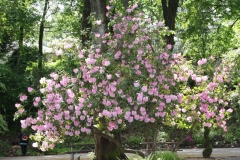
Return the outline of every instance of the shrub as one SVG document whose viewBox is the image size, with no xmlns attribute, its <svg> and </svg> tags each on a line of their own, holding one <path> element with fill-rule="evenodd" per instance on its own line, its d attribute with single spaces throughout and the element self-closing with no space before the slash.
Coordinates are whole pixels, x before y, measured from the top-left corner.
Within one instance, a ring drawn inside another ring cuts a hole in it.
<svg viewBox="0 0 240 160">
<path fill-rule="evenodd" d="M 140 136 L 131 136 L 126 140 L 125 144 L 128 145 L 126 146 L 132 149 L 138 149 L 141 142 L 143 142 L 143 138 Z"/>
<path fill-rule="evenodd" d="M 204 149 L 202 153 L 204 158 L 209 158 L 212 152 L 212 147 L 210 143 L 209 132 L 210 134 L 210 129 L 208 127 L 204 127 Z"/>
<path fill-rule="evenodd" d="M 0 140 L 0 157 L 5 156 L 10 156 L 8 155 L 7 155 L 9 150 L 13 147 L 7 142 L 9 141 L 4 141 Z"/>
<path fill-rule="evenodd" d="M 150 160 L 160 160 L 158 159 L 163 160 L 178 160 L 179 159 L 176 153 L 175 152 L 167 151 L 161 152 L 163 151 L 159 151 L 155 152 L 152 156 L 152 159 Z"/>
</svg>

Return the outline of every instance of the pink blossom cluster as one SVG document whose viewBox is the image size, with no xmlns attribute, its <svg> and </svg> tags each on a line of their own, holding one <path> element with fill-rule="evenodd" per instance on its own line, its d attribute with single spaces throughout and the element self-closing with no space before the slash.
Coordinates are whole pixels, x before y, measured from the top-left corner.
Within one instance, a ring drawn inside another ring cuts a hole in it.
<svg viewBox="0 0 240 160">
<path fill-rule="evenodd" d="M 122 128 L 125 124 L 137 121 L 145 123 L 150 123 L 171 121 L 171 124 L 177 124 L 180 120 L 187 124 L 195 121 L 196 119 L 204 125 L 211 127 L 213 120 L 218 125 L 226 130 L 225 121 L 225 112 L 230 112 L 231 110 L 225 111 L 223 107 L 227 105 L 224 94 L 219 94 L 217 90 L 221 89 L 224 81 L 229 80 L 229 75 L 230 69 L 217 68 L 215 76 L 211 79 L 197 70 L 194 72 L 189 66 L 181 54 L 174 54 L 170 52 L 172 46 L 167 44 L 167 50 L 163 50 L 164 47 L 160 44 L 155 44 L 154 41 L 161 40 L 163 35 L 169 33 L 161 22 L 155 22 L 149 18 L 146 18 L 143 13 L 137 12 L 132 12 L 136 9 L 137 5 L 136 3 L 127 10 L 127 15 L 115 15 L 115 24 L 113 25 L 114 35 L 107 33 L 101 37 L 99 34 L 96 38 L 101 38 L 103 43 L 108 44 L 108 49 L 107 53 L 102 53 L 98 47 L 92 47 L 87 51 L 83 49 L 78 49 L 78 54 L 74 54 L 80 61 L 78 68 L 73 68 L 74 76 L 61 75 L 57 73 L 51 73 L 49 79 L 43 77 L 40 81 L 41 86 L 40 90 L 41 96 L 36 96 L 33 102 L 33 106 L 40 107 L 36 118 L 28 118 L 21 121 L 22 127 L 25 128 L 29 126 L 39 134 L 44 134 L 46 138 L 40 146 L 37 142 L 33 146 L 38 146 L 44 151 L 52 147 L 54 143 L 65 135 L 70 136 L 78 136 L 83 133 L 89 134 L 92 128 L 101 124 L 101 118 L 105 121 L 106 131 L 111 131 Z M 192 89 L 189 87 L 187 82 L 190 78 L 198 84 Z M 20 115 L 24 112 L 23 106 L 17 102 L 16 106 Z M 21 104 L 27 100 L 27 96 L 23 94 L 20 98 Z M 200 66 L 207 62 L 207 59 L 202 59 L 199 63 Z M 149 25 L 154 22 L 158 25 Z"/>
</svg>

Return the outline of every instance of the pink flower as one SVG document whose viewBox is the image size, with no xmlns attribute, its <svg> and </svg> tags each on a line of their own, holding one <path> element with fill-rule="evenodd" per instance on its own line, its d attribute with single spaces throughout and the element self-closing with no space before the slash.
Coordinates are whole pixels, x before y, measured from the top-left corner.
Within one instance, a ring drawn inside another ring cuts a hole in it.
<svg viewBox="0 0 240 160">
<path fill-rule="evenodd" d="M 96 53 L 100 53 L 101 49 L 99 48 L 97 48 L 96 51 Z"/>
<path fill-rule="evenodd" d="M 78 73 L 79 70 L 76 68 L 72 71 L 75 73 Z"/>
<path fill-rule="evenodd" d="M 27 98 L 28 97 L 24 94 L 20 96 L 20 101 L 22 101 L 22 102 L 26 100 Z"/>
<path fill-rule="evenodd" d="M 208 79 L 208 76 L 202 76 L 202 80 L 205 81 L 209 80 Z"/>
<path fill-rule="evenodd" d="M 139 87 L 140 86 L 139 82 L 134 82 L 134 87 Z"/>
<path fill-rule="evenodd" d="M 143 92 L 147 92 L 147 86 L 143 86 L 142 89 Z"/>
<path fill-rule="evenodd" d="M 141 54 L 139 55 L 143 54 L 143 50 L 141 48 L 139 51 L 138 49 L 138 54 Z"/>
<path fill-rule="evenodd" d="M 207 127 L 211 127 L 213 125 L 210 123 L 203 123 L 203 125 Z"/>
<path fill-rule="evenodd" d="M 122 119 L 118 119 L 118 124 L 122 124 Z"/>
<path fill-rule="evenodd" d="M 96 78 L 89 78 L 89 82 L 91 83 L 95 83 L 96 82 Z"/>
<path fill-rule="evenodd" d="M 167 47 L 169 50 L 172 49 L 172 45 L 170 44 L 168 44 Z"/>
<path fill-rule="evenodd" d="M 58 50 L 54 53 L 58 56 L 62 55 L 63 51 L 62 53 L 62 50 Z"/>
<path fill-rule="evenodd" d="M 82 50 L 81 52 L 80 50 L 78 56 L 80 59 L 84 57 Z"/>
<path fill-rule="evenodd" d="M 71 78 L 72 83 L 76 83 L 78 79 L 76 78 Z"/>
<path fill-rule="evenodd" d="M 192 122 L 192 117 L 190 115 L 188 118 L 187 116 L 187 121 L 190 122 Z"/>
<path fill-rule="evenodd" d="M 164 86 L 165 91 L 166 90 L 170 89 L 169 88 L 169 87 L 166 83 Z"/>
<path fill-rule="evenodd" d="M 106 78 L 109 80 L 112 79 L 112 75 L 111 74 L 107 74 Z"/>
<path fill-rule="evenodd" d="M 147 43 L 146 48 L 147 50 L 151 50 L 151 46 L 148 44 Z"/>
<path fill-rule="evenodd" d="M 71 43 L 67 44 L 65 44 L 64 47 L 64 49 L 67 49 L 72 48 L 73 44 Z"/>
<path fill-rule="evenodd" d="M 159 116 L 164 117 L 166 113 L 167 112 L 159 112 Z"/>
<path fill-rule="evenodd" d="M 64 86 L 65 88 L 70 80 L 68 79 L 70 78 L 68 78 L 65 76 L 63 76 L 61 82 L 60 80 L 60 84 Z"/>
<path fill-rule="evenodd" d="M 131 44 L 129 45 L 128 46 L 129 49 L 133 48 L 133 45 Z"/>
<path fill-rule="evenodd" d="M 137 100 L 138 102 L 142 102 L 143 98 L 143 93 L 141 92 L 142 93 L 137 93 Z"/>
<path fill-rule="evenodd" d="M 201 81 L 201 77 L 196 77 L 196 83 L 200 83 Z"/>
<path fill-rule="evenodd" d="M 227 110 L 227 112 L 232 113 L 233 111 L 233 109 L 231 108 Z"/>
<path fill-rule="evenodd" d="M 119 59 L 121 55 L 121 51 L 117 51 L 115 55 L 114 56 L 115 59 Z"/>
<path fill-rule="evenodd" d="M 130 104 L 132 101 L 132 97 L 128 97 L 127 100 Z"/>
<path fill-rule="evenodd" d="M 222 83 L 223 81 L 223 76 L 222 75 L 218 75 L 218 77 L 217 78 L 219 83 Z"/>
<path fill-rule="evenodd" d="M 36 97 L 35 100 L 37 102 L 38 102 L 42 99 L 40 97 Z"/>
<path fill-rule="evenodd" d="M 177 111 L 172 111 L 171 114 L 173 116 L 175 116 L 177 113 Z"/>
<path fill-rule="evenodd" d="M 96 62 L 96 60 L 92 58 L 89 58 L 85 59 L 85 62 L 89 65 L 97 63 Z"/>
<path fill-rule="evenodd" d="M 138 70 L 139 69 L 139 65 L 137 63 L 134 67 L 135 70 Z"/>
<path fill-rule="evenodd" d="M 21 114 L 26 110 L 22 108 L 17 111 Z"/>
<path fill-rule="evenodd" d="M 50 77 L 51 77 L 55 80 L 59 79 L 58 78 L 58 74 L 55 74 L 53 71 L 50 75 Z"/>
<path fill-rule="evenodd" d="M 96 20 L 96 23 L 97 25 L 101 25 L 102 21 L 100 20 Z"/>
<path fill-rule="evenodd" d="M 163 26 L 163 22 L 158 22 L 158 26 L 161 27 Z"/>
<path fill-rule="evenodd" d="M 20 123 L 21 121 L 21 126 L 22 128 L 26 128 L 27 127 L 26 122 L 25 120 L 21 120 Z"/>
<path fill-rule="evenodd" d="M 109 66 L 111 64 L 110 61 L 106 60 L 103 60 L 102 64 L 104 65 L 102 66 Z"/>
<path fill-rule="evenodd" d="M 31 93 L 34 89 L 32 87 L 28 87 L 28 92 L 30 92 Z"/>
<path fill-rule="evenodd" d="M 111 6 L 107 5 L 109 6 L 106 6 L 106 9 L 109 10 L 111 9 Z"/>
<path fill-rule="evenodd" d="M 15 106 L 17 108 L 19 108 L 21 105 L 22 104 L 16 103 Z"/>
<path fill-rule="evenodd" d="M 126 11 L 129 13 L 133 12 L 132 11 L 132 9 L 127 9 Z"/>
<path fill-rule="evenodd" d="M 95 37 L 99 38 L 97 37 L 100 37 L 100 35 L 101 34 L 97 33 L 96 32 Z"/>
<path fill-rule="evenodd" d="M 134 9 L 138 7 L 138 4 L 136 2 L 134 5 L 133 3 L 132 9 Z"/>
<path fill-rule="evenodd" d="M 206 63 L 208 61 L 206 60 L 208 59 L 204 58 L 198 61 L 198 65 L 200 66 Z"/>
<path fill-rule="evenodd" d="M 115 122 L 111 121 L 112 122 L 109 122 L 108 126 L 108 130 L 111 131 L 114 129 L 117 129 L 118 127 L 118 126 Z"/>
<path fill-rule="evenodd" d="M 34 106 L 38 106 L 39 102 L 35 101 L 33 103 Z"/>
</svg>

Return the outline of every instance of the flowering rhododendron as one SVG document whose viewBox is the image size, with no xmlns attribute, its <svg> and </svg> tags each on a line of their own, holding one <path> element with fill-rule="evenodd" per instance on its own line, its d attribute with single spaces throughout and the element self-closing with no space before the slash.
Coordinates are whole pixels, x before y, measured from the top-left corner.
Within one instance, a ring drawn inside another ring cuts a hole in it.
<svg viewBox="0 0 240 160">
<path fill-rule="evenodd" d="M 73 53 L 79 62 L 79 67 L 72 68 L 74 76 L 63 75 L 56 73 L 51 73 L 49 79 L 43 77 L 40 81 L 41 86 L 39 89 L 41 96 L 36 96 L 33 102 L 33 106 L 40 108 L 36 117 L 20 121 L 23 128 L 30 126 L 36 131 L 37 135 L 44 138 L 34 138 L 39 143 L 33 143 L 43 151 L 54 147 L 54 143 L 66 136 L 78 136 L 83 133 L 89 134 L 94 127 L 105 126 L 102 130 L 109 132 L 118 129 L 122 129 L 125 124 L 137 121 L 144 123 L 163 123 L 167 125 L 178 125 L 178 127 L 190 126 L 193 122 L 197 121 L 205 126 L 211 127 L 212 125 L 219 126 L 226 130 L 225 114 L 232 112 L 223 108 L 228 104 L 225 101 L 225 95 L 218 90 L 222 89 L 223 84 L 229 77 L 230 68 L 223 66 L 219 66 L 212 78 L 202 74 L 203 64 L 213 60 L 201 59 L 198 64 L 200 69 L 193 69 L 180 53 L 177 54 L 171 53 L 172 46 L 167 44 L 167 50 L 163 50 L 162 42 L 162 37 L 169 33 L 162 22 L 156 22 L 142 13 L 134 10 L 136 10 L 138 4 L 134 4 L 131 8 L 127 9 L 128 14 L 133 14 L 124 16 L 120 14 L 115 15 L 115 22 L 113 26 L 114 35 L 107 33 L 101 37 L 99 35 L 94 38 L 100 38 L 108 47 L 107 53 L 103 53 L 95 46 L 90 47 L 87 51 L 78 46 Z M 23 114 L 23 105 L 17 103 L 16 106 L 18 110 L 17 114 Z M 24 103 L 27 99 L 27 95 L 22 95 L 19 100 Z M 195 82 L 196 86 L 189 86 L 188 81 L 190 79 Z M 99 125 L 102 123 L 101 118 L 104 118 L 104 125 Z M 97 19 L 96 23 L 100 25 L 101 21 Z M 64 46 L 63 51 L 70 48 Z"/>
</svg>

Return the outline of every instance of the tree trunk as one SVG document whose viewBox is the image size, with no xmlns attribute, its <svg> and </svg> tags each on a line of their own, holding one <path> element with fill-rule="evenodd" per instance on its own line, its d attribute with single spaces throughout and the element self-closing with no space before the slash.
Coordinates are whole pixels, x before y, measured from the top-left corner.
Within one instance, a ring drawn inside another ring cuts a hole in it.
<svg viewBox="0 0 240 160">
<path fill-rule="evenodd" d="M 166 26 L 171 30 L 175 30 L 175 26 L 177 11 L 177 9 L 179 5 L 179 0 L 162 0 L 162 5 L 163 15 L 165 22 L 165 26 Z M 174 35 L 172 34 L 173 35 L 166 36 L 166 40 L 165 38 L 166 44 L 170 44 L 174 45 L 175 44 L 174 39 Z"/>
<path fill-rule="evenodd" d="M 92 13 L 96 13 L 95 14 L 97 20 L 101 20 L 101 25 L 93 25 L 92 28 L 92 32 L 93 34 L 97 33 L 100 34 L 101 37 L 106 33 L 108 32 L 107 25 L 108 25 L 108 21 L 106 15 L 107 11 L 106 6 L 106 0 L 90 0 L 91 10 Z M 99 45 L 102 52 L 103 53 L 105 52 L 107 48 L 106 45 L 103 44 L 101 38 L 94 38 L 96 39 L 91 39 L 93 40 L 93 44 L 98 45 Z"/>
<path fill-rule="evenodd" d="M 19 27 L 19 43 L 18 41 L 19 47 L 18 58 L 17 63 L 18 67 L 20 65 L 21 57 L 21 56 L 23 52 L 23 47 L 24 33 L 24 28 L 22 24 L 24 22 L 21 22 L 21 25 Z M 25 4 L 25 0 L 22 0 L 21 4 L 20 2 L 21 8 L 24 8 Z"/>
<path fill-rule="evenodd" d="M 39 42 L 38 40 L 39 47 L 38 62 L 38 69 L 41 75 L 42 66 L 43 52 L 43 43 L 44 29 L 45 17 L 46 15 L 49 2 L 49 0 L 45 0 L 43 13 L 40 25 L 39 36 Z"/>
<path fill-rule="evenodd" d="M 90 15 L 91 11 L 90 6 L 91 8 L 90 1 L 91 0 L 84 0 L 83 10 L 82 17 L 82 21 L 81 26 L 82 24 L 81 30 L 85 31 L 85 33 L 81 35 L 82 43 L 83 45 L 87 43 L 86 42 L 90 40 L 90 33 L 91 25 L 88 21 L 88 19 Z"/>
<path fill-rule="evenodd" d="M 21 56 L 23 52 L 23 44 L 24 34 L 24 30 L 23 26 L 20 26 L 19 33 L 19 49 L 18 56 L 17 65 L 19 66 L 20 65 L 21 57 Z"/>
<path fill-rule="evenodd" d="M 114 140 L 116 140 L 118 144 L 118 146 L 117 147 L 116 142 L 110 141 L 110 138 L 104 137 L 103 135 L 99 134 L 95 134 L 95 150 L 96 160 L 110 160 L 125 159 L 126 157 L 122 150 L 118 147 L 121 145 L 120 137 L 120 133 L 113 133 L 114 137 Z M 101 20 L 101 24 L 99 25 L 93 25 L 91 30 L 93 34 L 98 33 L 102 37 L 104 34 L 108 32 L 107 25 L 108 25 L 108 21 L 106 15 L 107 10 L 106 7 L 106 0 L 90 0 L 91 12 L 91 13 L 95 13 L 96 19 L 97 20 Z M 93 38 L 92 41 L 93 45 L 99 46 L 101 50 L 101 54 L 105 53 L 107 49 L 107 46 L 103 44 L 101 38 Z M 95 123 L 106 123 L 104 119 L 100 120 L 102 122 L 97 122 L 97 115 L 95 115 Z M 100 132 L 95 129 L 95 133 Z"/>
<path fill-rule="evenodd" d="M 152 147 L 152 152 L 154 153 L 155 152 L 157 148 L 156 145 L 158 133 L 158 129 L 154 126 L 153 133 Z"/>
<path fill-rule="evenodd" d="M 129 6 L 129 2 L 132 0 L 122 0 L 122 3 L 125 9 L 127 9 Z"/>
<path fill-rule="evenodd" d="M 104 137 L 97 134 L 95 134 L 95 150 L 96 160 L 120 160 L 127 159 L 126 155 L 123 153 L 121 151 L 115 143 Z M 114 139 L 121 143 L 121 140 L 120 133 L 113 133 L 114 137 Z"/>
</svg>

